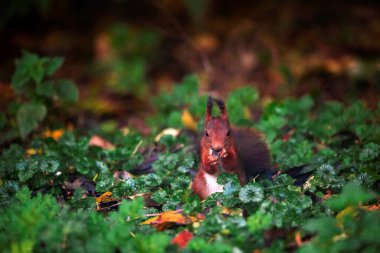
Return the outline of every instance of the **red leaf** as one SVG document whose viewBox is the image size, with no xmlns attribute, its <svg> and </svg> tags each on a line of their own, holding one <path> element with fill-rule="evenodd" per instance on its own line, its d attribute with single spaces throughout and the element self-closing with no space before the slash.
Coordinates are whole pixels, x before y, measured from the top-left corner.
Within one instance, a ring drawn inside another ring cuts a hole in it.
<svg viewBox="0 0 380 253">
<path fill-rule="evenodd" d="M 295 132 L 295 129 L 292 129 L 286 133 L 282 138 L 283 143 L 284 142 L 287 142 L 292 136 Z"/>
<path fill-rule="evenodd" d="M 185 230 L 181 232 L 176 236 L 176 237 L 172 239 L 171 243 L 177 245 L 178 245 L 178 247 L 182 249 L 186 247 L 189 241 L 193 238 L 193 234 L 190 232 Z"/>
</svg>

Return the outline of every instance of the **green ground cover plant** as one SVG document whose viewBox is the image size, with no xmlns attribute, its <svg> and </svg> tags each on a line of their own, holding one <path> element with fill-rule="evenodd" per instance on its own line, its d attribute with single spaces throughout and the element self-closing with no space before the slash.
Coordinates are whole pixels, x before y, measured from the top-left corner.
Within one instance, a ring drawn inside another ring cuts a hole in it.
<svg viewBox="0 0 380 253">
<path fill-rule="evenodd" d="M 273 164 L 279 170 L 307 164 L 306 169 L 314 172 L 303 186 L 294 186 L 294 179 L 282 173 L 272 179 L 253 180 L 241 187 L 236 176 L 224 174 L 217 179 L 224 184 L 224 192 L 214 194 L 203 202 L 193 195 L 189 186 L 199 163 L 196 152 L 186 130 L 176 136 L 166 135 L 155 141 L 156 134 L 166 127 L 183 130 L 187 127 L 182 118 L 182 112 L 187 109 L 200 129 L 202 125 L 206 95 L 199 95 L 197 76 L 188 76 L 169 93 L 161 93 L 152 100 L 158 114 L 147 120 L 153 130 L 151 136 L 143 136 L 132 129 L 127 133 L 119 131 L 105 135 L 114 148 L 105 148 L 90 144 L 93 135 L 74 130 L 65 130 L 60 138 L 47 137 L 38 132 L 21 144 L 13 143 L 2 151 L 0 159 L 0 241 L 3 252 L 247 252 L 280 252 L 289 251 L 312 252 L 379 252 L 380 244 L 377 236 L 380 232 L 379 194 L 380 190 L 380 103 L 373 110 L 360 101 L 347 105 L 334 101 L 316 104 L 310 96 L 273 101 L 262 104 L 257 90 L 249 86 L 232 91 L 226 101 L 233 125 L 255 127 L 265 134 L 273 156 Z M 175 210 L 186 220 L 165 223 L 166 227 L 155 228 L 154 223 L 142 224 L 156 215 Z M 182 249 L 172 240 L 182 231 L 189 231 L 193 236 Z M 253 120 L 249 110 L 254 106 L 263 108 L 260 120 Z M 37 84 L 43 79 L 42 73 L 30 79 Z M 26 137 L 31 130 L 24 130 L 22 136 Z M 45 92 L 35 94 L 44 96 Z"/>
</svg>

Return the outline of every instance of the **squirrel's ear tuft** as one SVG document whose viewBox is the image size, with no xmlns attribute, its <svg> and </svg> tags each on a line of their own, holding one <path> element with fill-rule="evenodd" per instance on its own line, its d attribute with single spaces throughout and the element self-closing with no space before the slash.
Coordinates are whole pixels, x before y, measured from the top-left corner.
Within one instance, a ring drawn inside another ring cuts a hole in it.
<svg viewBox="0 0 380 253">
<path fill-rule="evenodd" d="M 206 121 L 212 117 L 212 110 L 213 104 L 213 100 L 212 96 L 209 96 L 207 101 L 206 110 Z"/>
<path fill-rule="evenodd" d="M 221 114 L 222 117 L 227 118 L 226 106 L 225 105 L 224 101 L 220 99 L 214 99 L 215 102 L 220 110 Z"/>
<path fill-rule="evenodd" d="M 221 111 L 225 110 L 225 102 L 224 104 L 223 100 L 219 99 L 214 99 L 216 98 L 213 99 Z"/>
</svg>

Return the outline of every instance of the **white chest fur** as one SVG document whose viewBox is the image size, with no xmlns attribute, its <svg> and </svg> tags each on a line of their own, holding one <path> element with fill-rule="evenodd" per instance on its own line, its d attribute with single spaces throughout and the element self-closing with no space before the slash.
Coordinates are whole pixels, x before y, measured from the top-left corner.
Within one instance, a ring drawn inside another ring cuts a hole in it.
<svg viewBox="0 0 380 253">
<path fill-rule="evenodd" d="M 210 195 L 216 192 L 223 192 L 223 185 L 221 185 L 217 183 L 217 179 L 218 175 L 217 174 L 213 175 L 206 173 L 204 173 L 204 175 L 206 182 L 207 191 L 207 195 Z"/>
</svg>

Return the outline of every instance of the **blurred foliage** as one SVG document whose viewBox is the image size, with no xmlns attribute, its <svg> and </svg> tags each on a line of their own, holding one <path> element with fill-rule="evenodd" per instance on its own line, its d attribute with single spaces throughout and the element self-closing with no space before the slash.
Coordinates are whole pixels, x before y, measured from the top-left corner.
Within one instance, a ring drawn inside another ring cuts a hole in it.
<svg viewBox="0 0 380 253">
<path fill-rule="evenodd" d="M 364 190 L 354 183 L 348 183 L 343 189 L 340 195 L 330 199 L 325 204 L 332 209 L 340 212 L 334 217 L 329 216 L 310 220 L 302 227 L 305 231 L 317 234 L 316 238 L 310 243 L 303 246 L 299 252 L 318 252 L 322 251 L 329 252 L 377 252 L 380 247 L 380 244 L 375 235 L 380 232 L 380 215 L 379 211 L 372 212 L 360 205 L 374 199 L 375 195 Z"/>
<path fill-rule="evenodd" d="M 211 1 L 209 0 L 183 0 L 184 5 L 186 8 L 192 21 L 195 25 L 199 27 L 204 24 L 205 19 L 207 11 Z"/>
<path fill-rule="evenodd" d="M 253 180 L 241 187 L 235 175 L 222 174 L 217 181 L 224 186 L 224 191 L 212 195 L 202 203 L 191 191 L 190 186 L 193 171 L 197 165 L 188 140 L 182 135 L 176 136 L 164 135 L 153 144 L 152 139 L 157 136 L 142 136 L 135 132 L 108 131 L 107 138 L 114 148 L 104 148 L 91 144 L 91 137 L 76 131 L 66 131 L 59 139 L 37 134 L 24 148 L 14 143 L 3 151 L 0 158 L 0 221 L 1 241 L 4 252 L 58 251 L 63 252 L 100 252 L 109 251 L 132 252 L 179 252 L 178 248 L 169 241 L 185 228 L 195 236 L 182 251 L 187 252 L 251 252 L 257 250 L 265 252 L 283 252 L 296 243 L 295 234 L 300 235 L 296 247 L 302 252 L 355 252 L 359 251 L 374 252 L 379 246 L 377 238 L 380 211 L 376 202 L 379 198 L 380 104 L 374 109 L 367 108 L 360 100 L 346 107 L 337 102 L 328 102 L 318 106 L 310 96 L 265 103 L 260 121 L 253 121 L 250 112 L 254 103 L 259 103 L 259 94 L 253 87 L 247 86 L 231 92 L 226 100 L 232 123 L 241 126 L 254 126 L 266 134 L 277 168 L 281 170 L 297 165 L 308 164 L 308 169 L 315 171 L 303 186 L 294 186 L 294 179 L 285 174 L 280 174 L 271 179 Z M 199 96 L 197 76 L 192 75 L 187 77 L 170 92 L 163 92 L 152 99 L 158 113 L 148 121 L 156 131 L 166 128 L 184 128 L 183 111 L 187 110 L 200 129 L 205 109 L 206 96 Z M 180 209 L 184 214 L 195 216 L 206 213 L 205 218 L 170 227 L 158 233 L 152 226 L 140 224 L 158 213 Z M 103 198 L 115 202 L 117 207 L 103 207 L 99 196 L 108 191 L 111 197 Z M 27 74 L 32 85 L 41 79 L 40 74 Z M 18 81 L 16 87 L 20 91 L 28 87 Z M 55 72 L 42 68 L 45 73 Z M 276 236 L 276 231 L 285 235 Z"/>
<path fill-rule="evenodd" d="M 160 129 L 166 127 L 170 127 L 181 128 L 186 127 L 183 120 L 184 110 L 188 110 L 190 114 L 197 124 L 197 129 L 199 130 L 203 128 L 203 120 L 207 97 L 206 95 L 199 95 L 199 81 L 197 75 L 189 75 L 183 78 L 182 83 L 175 84 L 170 92 L 163 91 L 157 96 L 152 99 L 153 103 L 156 109 L 156 114 L 147 120 L 150 126 L 155 129 Z M 226 105 L 229 110 L 229 119 L 232 124 L 243 126 L 247 126 L 253 122 L 248 121 L 250 116 L 249 110 L 249 106 L 258 99 L 258 91 L 252 87 L 249 86 L 243 87 L 231 92 L 226 101 Z M 213 113 L 217 113 L 215 109 Z"/>
<path fill-rule="evenodd" d="M 147 95 L 148 87 L 148 71 L 151 66 L 150 61 L 156 57 L 157 47 L 160 42 L 160 38 L 159 34 L 151 30 L 145 29 L 139 29 L 120 23 L 112 25 L 107 33 L 99 40 L 105 40 L 101 43 L 106 43 L 106 48 L 104 54 L 100 60 L 97 70 L 101 74 L 105 76 L 105 83 L 109 86 L 110 90 L 118 94 L 132 94 L 141 98 Z"/>
<path fill-rule="evenodd" d="M 15 0 L 11 1 L 2 1 L 0 4 L 0 8 L 2 12 L 0 19 L 0 29 L 4 27 L 10 20 L 17 18 L 26 16 L 34 11 L 40 14 L 45 14 L 49 11 L 52 4 L 53 0 L 26 0 L 28 1 L 20 0 Z"/>
<path fill-rule="evenodd" d="M 19 136 L 24 139 L 34 130 L 38 127 L 39 123 L 48 115 L 48 110 L 52 108 L 57 104 L 62 106 L 76 102 L 79 96 L 77 88 L 75 84 L 69 80 L 63 79 L 55 81 L 50 78 L 63 64 L 63 58 L 59 57 L 39 57 L 38 55 L 24 51 L 22 57 L 16 61 L 16 69 L 11 81 L 11 87 L 16 95 L 16 100 L 9 104 L 6 111 L 0 111 L 0 130 L 4 131 L 0 139 L 0 143 L 7 141 Z"/>
</svg>

